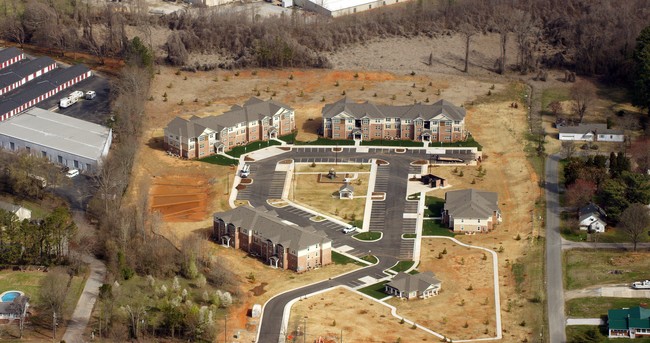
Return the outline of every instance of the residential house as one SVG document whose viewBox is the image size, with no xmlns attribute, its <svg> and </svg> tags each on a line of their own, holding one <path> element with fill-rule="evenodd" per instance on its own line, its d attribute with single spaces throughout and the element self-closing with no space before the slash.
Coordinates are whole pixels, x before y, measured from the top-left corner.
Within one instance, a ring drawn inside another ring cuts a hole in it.
<svg viewBox="0 0 650 343">
<path fill-rule="evenodd" d="M 579 124 L 576 126 L 563 126 L 559 127 L 559 140 L 564 141 L 587 141 L 610 142 L 624 142 L 625 138 L 623 130 L 608 129 L 606 124 Z"/>
<path fill-rule="evenodd" d="M 441 281 L 435 278 L 434 274 L 431 272 L 426 272 L 414 274 L 399 272 L 390 282 L 385 285 L 385 291 L 387 294 L 406 299 L 413 299 L 417 297 L 424 299 L 439 294 L 441 287 Z"/>
<path fill-rule="evenodd" d="M 218 153 L 226 152 L 235 147 L 258 141 L 268 141 L 283 135 L 289 134 L 296 128 L 294 110 L 287 106 L 273 100 L 264 101 L 253 96 L 241 106 L 235 105 L 229 111 L 217 116 L 198 117 L 194 116 L 188 119 L 177 117 L 170 122 L 164 130 L 164 146 L 166 150 L 187 158 L 202 158 Z"/>
<path fill-rule="evenodd" d="M 27 313 L 29 306 L 29 298 L 25 296 L 23 292 L 15 291 L 11 291 L 7 292 L 3 292 L 0 296 L 0 320 L 10 321 L 24 317 Z M 6 297 L 10 300 L 5 300 Z"/>
<path fill-rule="evenodd" d="M 19 221 L 22 221 L 26 219 L 29 220 L 31 219 L 31 210 L 28 209 L 21 206 L 12 204 L 4 201 L 0 201 L 0 209 L 1 209 L 14 214 Z"/>
<path fill-rule="evenodd" d="M 325 105 L 322 111 L 323 123 L 323 137 L 337 139 L 374 140 L 380 139 L 389 140 L 409 140 L 431 142 L 451 142 L 464 141 L 467 137 L 467 132 L 465 128 L 465 120 L 466 112 L 464 108 L 456 106 L 444 99 L 430 105 L 420 104 L 399 106 L 385 105 L 376 105 L 368 102 L 362 103 L 356 103 L 344 98 L 332 104 Z"/>
<path fill-rule="evenodd" d="M 493 229 L 496 224 L 502 221 L 501 214 L 498 205 L 498 194 L 494 192 L 490 192 L 471 189 L 465 189 L 445 193 L 445 202 L 442 215 L 443 224 L 450 228 L 455 232 L 459 232 L 469 234 L 474 233 L 487 232 Z"/>
<path fill-rule="evenodd" d="M 245 251 L 252 255 L 257 256 L 273 267 L 301 272 L 327 265 L 331 263 L 331 241 L 324 232 L 316 230 L 312 227 L 301 227 L 289 222 L 281 220 L 274 211 L 267 212 L 260 208 L 255 208 L 248 206 L 242 206 L 231 210 L 214 214 L 213 238 L 221 244 Z"/>
<path fill-rule="evenodd" d="M 606 223 L 603 219 L 606 217 L 606 213 L 598 206 L 592 203 L 580 209 L 578 214 L 579 216 L 579 226 L 580 230 L 587 231 L 591 233 L 594 232 L 602 233 L 605 232 Z"/>
<path fill-rule="evenodd" d="M 650 310 L 639 306 L 631 308 L 614 309 L 608 310 L 608 338 L 650 338 Z"/>
</svg>

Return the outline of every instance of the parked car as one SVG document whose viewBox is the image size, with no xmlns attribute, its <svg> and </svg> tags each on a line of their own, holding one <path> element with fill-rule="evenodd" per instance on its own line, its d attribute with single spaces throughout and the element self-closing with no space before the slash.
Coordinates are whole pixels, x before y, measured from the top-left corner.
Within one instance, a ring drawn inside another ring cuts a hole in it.
<svg viewBox="0 0 650 343">
<path fill-rule="evenodd" d="M 650 289 L 650 280 L 644 280 L 642 281 L 633 282 L 630 286 L 634 289 Z"/>
<path fill-rule="evenodd" d="M 80 174 L 78 169 L 71 169 L 67 171 L 65 175 L 69 178 L 73 178 Z"/>
<path fill-rule="evenodd" d="M 85 94 L 85 99 L 87 100 L 91 100 L 95 98 L 96 96 L 96 92 L 94 91 L 87 91 Z"/>
<path fill-rule="evenodd" d="M 243 178 L 247 178 L 250 174 L 250 165 L 246 164 L 245 163 L 240 172 L 240 177 Z"/>
<path fill-rule="evenodd" d="M 342 232 L 345 234 L 351 233 L 357 231 L 359 228 L 355 226 L 352 226 L 344 228 L 343 227 Z"/>
</svg>

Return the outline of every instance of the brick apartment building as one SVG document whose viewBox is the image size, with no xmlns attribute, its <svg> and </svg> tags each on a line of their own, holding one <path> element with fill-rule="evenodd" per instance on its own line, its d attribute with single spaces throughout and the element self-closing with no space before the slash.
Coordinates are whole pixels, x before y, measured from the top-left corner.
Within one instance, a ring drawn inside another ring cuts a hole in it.
<svg viewBox="0 0 650 343">
<path fill-rule="evenodd" d="M 322 231 L 317 231 L 312 227 L 301 227 L 284 222 L 273 212 L 267 212 L 263 209 L 258 209 L 248 206 L 242 206 L 228 211 L 214 214 L 213 238 L 221 244 L 245 251 L 252 255 L 257 256 L 272 267 L 302 272 L 322 266 L 331 264 L 331 242 Z"/>
<path fill-rule="evenodd" d="M 344 98 L 334 103 L 325 105 L 322 111 L 323 121 L 323 136 L 327 138 L 338 139 L 371 140 L 379 139 L 390 140 L 394 139 L 436 142 L 453 142 L 462 141 L 467 138 L 467 132 L 465 128 L 465 118 L 466 112 L 464 108 L 458 107 L 445 100 L 441 100 L 431 105 L 419 104 L 401 106 L 383 105 L 376 105 L 368 102 L 362 103 L 351 102 L 348 98 Z"/>
<path fill-rule="evenodd" d="M 445 192 L 445 202 L 442 214 L 442 222 L 446 227 L 451 228 L 454 232 L 458 232 L 468 234 L 489 232 L 494 229 L 496 224 L 502 221 L 501 213 L 498 206 L 498 194 L 495 192 L 490 192 L 472 189 Z"/>
<path fill-rule="evenodd" d="M 292 132 L 296 128 L 294 109 L 273 100 L 264 101 L 253 96 L 241 106 L 235 105 L 228 111 L 220 115 L 203 117 L 193 116 L 188 119 L 177 117 L 170 122 L 164 130 L 164 149 L 187 158 L 202 158 L 218 153 L 228 151 L 235 147 L 257 141 L 267 141 Z"/>
</svg>

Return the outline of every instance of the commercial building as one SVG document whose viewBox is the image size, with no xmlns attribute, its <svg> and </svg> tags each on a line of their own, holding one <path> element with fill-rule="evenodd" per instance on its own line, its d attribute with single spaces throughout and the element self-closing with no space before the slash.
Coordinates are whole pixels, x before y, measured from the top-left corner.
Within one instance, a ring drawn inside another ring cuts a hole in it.
<svg viewBox="0 0 650 343">
<path fill-rule="evenodd" d="M 53 112 L 37 108 L 32 108 L 25 112 L 0 123 L 0 147 L 6 150 L 15 151 L 25 151 L 32 154 L 48 158 L 52 162 L 83 171 L 91 172 L 96 170 L 101 166 L 102 160 L 108 153 L 112 140 L 112 130 L 106 127 Z"/>
<path fill-rule="evenodd" d="M 321 231 L 317 231 L 312 227 L 300 227 L 292 223 L 282 220 L 273 212 L 268 212 L 248 206 L 242 206 L 228 211 L 214 214 L 213 236 L 216 241 L 224 245 L 243 250 L 252 255 L 258 257 L 273 267 L 302 272 L 323 266 L 331 263 L 331 240 Z"/>
<path fill-rule="evenodd" d="M 318 13 L 323 15 L 335 17 L 343 15 L 347 15 L 378 8 L 399 3 L 404 3 L 411 0 L 294 0 L 294 4 L 299 6 L 306 10 Z"/>
<path fill-rule="evenodd" d="M 426 272 L 414 274 L 399 272 L 390 282 L 385 285 L 385 293 L 404 299 L 411 299 L 418 298 L 425 299 L 439 294 L 441 287 L 441 281 L 436 278 L 432 272 Z"/>
<path fill-rule="evenodd" d="M 323 123 L 323 137 L 335 139 L 373 140 L 379 139 L 390 140 L 396 139 L 432 142 L 453 142 L 462 141 L 467 138 L 467 132 L 465 128 L 465 120 L 466 112 L 464 108 L 456 106 L 445 100 L 441 100 L 431 105 L 419 104 L 401 106 L 383 105 L 376 105 L 368 102 L 357 103 L 344 98 L 332 104 L 325 105 L 322 111 Z"/>
<path fill-rule="evenodd" d="M 469 234 L 487 232 L 493 230 L 495 225 L 502 221 L 501 214 L 498 205 L 498 194 L 494 192 L 490 192 L 471 189 L 465 189 L 445 193 L 445 202 L 442 215 L 442 222 L 449 228 L 456 232 Z"/>
<path fill-rule="evenodd" d="M 26 58 L 25 57 L 24 53 L 20 50 L 14 47 L 9 47 L 11 48 L 6 48 L 0 51 L 0 70 L 5 68 Z"/>
<path fill-rule="evenodd" d="M 55 61 L 48 57 L 42 57 L 26 62 L 17 63 L 5 69 L 0 70 L 0 96 L 15 89 L 23 85 L 28 82 L 33 80 L 50 71 L 55 69 L 57 66 Z"/>
<path fill-rule="evenodd" d="M 253 96 L 241 106 L 236 105 L 222 115 L 202 117 L 194 116 L 189 119 L 177 117 L 170 122 L 164 130 L 164 146 L 166 150 L 187 158 L 203 158 L 214 154 L 228 151 L 235 147 L 258 141 L 267 141 L 292 132 L 295 128 L 294 109 L 273 100 L 264 101 Z"/>
</svg>

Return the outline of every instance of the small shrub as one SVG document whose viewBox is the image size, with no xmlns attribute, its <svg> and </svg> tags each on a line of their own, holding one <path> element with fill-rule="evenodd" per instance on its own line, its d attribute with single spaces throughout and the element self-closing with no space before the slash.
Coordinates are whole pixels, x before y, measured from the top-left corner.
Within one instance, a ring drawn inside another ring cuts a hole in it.
<svg viewBox="0 0 650 343">
<path fill-rule="evenodd" d="M 489 325 L 490 321 L 490 320 L 486 318 L 483 322 L 484 325 Z"/>
<path fill-rule="evenodd" d="M 425 99 L 425 103 L 429 103 L 430 101 L 428 97 Z"/>
<path fill-rule="evenodd" d="M 400 322 L 398 323 L 403 324 L 405 323 L 405 322 L 404 318 L 401 318 Z"/>
<path fill-rule="evenodd" d="M 410 90 L 407 94 L 407 96 L 412 96 L 412 92 Z"/>
<path fill-rule="evenodd" d="M 321 102 L 325 102 L 325 97 L 323 96 L 321 100 Z"/>
<path fill-rule="evenodd" d="M 441 95 L 441 90 L 439 89 L 437 89 L 436 95 L 439 95 L 437 96 Z"/>
<path fill-rule="evenodd" d="M 276 91 L 273 91 L 272 94 L 272 96 L 276 96 L 277 95 Z"/>
<path fill-rule="evenodd" d="M 355 72 L 355 74 L 353 76 L 356 80 L 359 76 L 359 74 Z"/>
<path fill-rule="evenodd" d="M 488 328 L 485 328 L 483 332 L 483 333 L 487 335 L 489 332 Z"/>
<path fill-rule="evenodd" d="M 461 306 L 461 307 L 465 305 L 465 303 L 466 303 L 464 299 L 461 299 L 461 303 L 460 301 L 459 306 Z"/>
<path fill-rule="evenodd" d="M 289 77 L 289 80 L 293 80 L 294 78 L 293 74 L 292 73 Z M 287 83 L 288 85 L 288 82 Z"/>
<path fill-rule="evenodd" d="M 313 161 L 310 165 L 310 167 L 314 168 L 315 166 L 316 168 L 316 163 L 314 162 Z"/>
<path fill-rule="evenodd" d="M 304 96 L 304 92 L 301 90 L 298 96 L 299 97 L 303 97 Z"/>
<path fill-rule="evenodd" d="M 416 88 L 416 84 L 414 82 L 412 85 L 412 88 Z"/>
<path fill-rule="evenodd" d="M 499 253 L 505 252 L 503 251 L 505 250 L 503 246 L 500 246 L 498 250 Z"/>
<path fill-rule="evenodd" d="M 181 71 L 179 70 L 175 72 L 175 76 L 176 74 L 177 76 L 181 74 Z"/>
<path fill-rule="evenodd" d="M 520 234 L 517 234 L 516 238 L 515 236 L 515 240 L 519 241 L 520 239 L 521 241 L 521 237 Z"/>
<path fill-rule="evenodd" d="M 463 328 L 468 328 L 469 326 L 468 322 L 466 321 L 464 325 L 463 323 Z"/>
<path fill-rule="evenodd" d="M 169 100 L 166 98 L 167 97 L 163 98 L 163 102 L 167 102 Z"/>
<path fill-rule="evenodd" d="M 484 252 L 482 255 L 482 260 L 487 260 L 487 256 Z"/>
<path fill-rule="evenodd" d="M 332 324 L 330 325 L 334 327 L 336 326 L 336 320 L 333 320 Z"/>
<path fill-rule="evenodd" d="M 430 88 L 432 86 L 432 82 L 429 82 L 428 86 L 429 84 Z"/>
<path fill-rule="evenodd" d="M 284 84 L 283 84 L 285 87 L 289 85 L 289 82 L 287 81 L 286 80 Z"/>
<path fill-rule="evenodd" d="M 442 252 L 442 254 L 447 254 L 447 250 L 445 247 Z"/>
<path fill-rule="evenodd" d="M 523 322 L 522 320 L 519 324 L 520 326 L 525 327 L 526 325 L 525 319 Z"/>
<path fill-rule="evenodd" d="M 152 97 L 151 95 L 148 100 L 151 101 L 155 100 L 154 99 L 153 95 Z"/>
<path fill-rule="evenodd" d="M 396 95 L 392 95 L 391 100 L 396 100 Z"/>
<path fill-rule="evenodd" d="M 341 93 L 342 96 L 345 96 L 346 95 L 346 91 L 344 89 Z"/>
<path fill-rule="evenodd" d="M 179 103 L 178 104 L 178 105 L 183 106 L 184 105 L 184 101 L 182 98 Z"/>
<path fill-rule="evenodd" d="M 187 75 L 186 77 L 185 75 L 183 80 L 187 80 Z"/>
<path fill-rule="evenodd" d="M 471 182 L 471 184 L 476 184 L 476 180 L 474 178 Z"/>
<path fill-rule="evenodd" d="M 495 89 L 495 85 L 493 83 L 490 88 L 490 90 L 494 90 Z"/>
<path fill-rule="evenodd" d="M 414 329 L 412 330 L 417 329 L 417 327 L 415 323 L 413 325 L 412 323 L 411 329 Z"/>
<path fill-rule="evenodd" d="M 410 74 L 411 76 L 415 76 L 416 74 L 413 70 Z"/>
<path fill-rule="evenodd" d="M 229 82 L 229 76 L 226 75 L 223 79 L 223 80 L 227 82 L 228 80 Z"/>
<path fill-rule="evenodd" d="M 237 70 L 234 74 L 234 76 L 239 76 L 240 74 L 239 70 L 238 72 Z"/>
<path fill-rule="evenodd" d="M 471 283 L 466 289 L 468 291 L 472 291 L 473 289 L 473 287 Z"/>
<path fill-rule="evenodd" d="M 365 86 L 361 85 L 363 86 L 359 89 L 362 91 L 366 90 L 365 89 Z"/>
<path fill-rule="evenodd" d="M 420 90 L 420 92 L 426 92 L 426 88 L 424 87 L 423 86 Z"/>
<path fill-rule="evenodd" d="M 376 92 L 375 94 L 374 92 L 373 97 L 377 97 L 378 96 Z"/>
<path fill-rule="evenodd" d="M 461 170 L 458 175 L 461 177 L 465 176 L 464 175 L 464 172 Z"/>
<path fill-rule="evenodd" d="M 257 70 L 253 70 L 251 73 L 252 76 L 256 76 L 257 74 Z"/>
<path fill-rule="evenodd" d="M 261 94 L 259 90 L 256 92 L 256 96 L 260 96 Z"/>
<path fill-rule="evenodd" d="M 168 96 L 166 92 L 163 94 L 163 98 L 167 98 Z"/>
<path fill-rule="evenodd" d="M 197 103 L 198 102 L 198 98 L 195 98 L 193 102 Z"/>
<path fill-rule="evenodd" d="M 171 81 L 166 87 L 169 89 L 171 89 L 173 85 L 172 85 Z"/>
<path fill-rule="evenodd" d="M 491 96 L 492 94 L 491 90 L 488 90 L 487 95 L 487 96 Z"/>
<path fill-rule="evenodd" d="M 438 259 L 442 259 L 443 258 L 443 254 L 441 253 L 439 253 L 437 257 Z"/>
</svg>

